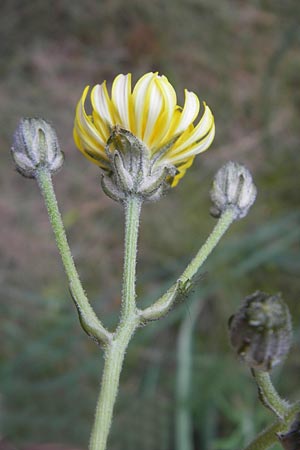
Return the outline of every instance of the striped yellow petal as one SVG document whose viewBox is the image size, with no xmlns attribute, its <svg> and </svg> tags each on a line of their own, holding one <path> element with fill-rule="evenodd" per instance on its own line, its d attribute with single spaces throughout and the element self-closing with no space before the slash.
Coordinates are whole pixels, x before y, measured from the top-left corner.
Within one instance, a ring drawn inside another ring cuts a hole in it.
<svg viewBox="0 0 300 450">
<path fill-rule="evenodd" d="M 187 91 L 189 90 L 185 90 L 185 103 L 182 111 L 181 114 L 179 122 L 176 127 L 173 131 L 174 134 L 178 134 L 181 133 L 194 121 L 197 116 L 199 112 L 200 104 L 198 97 L 192 92 Z"/>
<path fill-rule="evenodd" d="M 91 98 L 92 107 L 97 113 L 101 119 L 111 127 L 115 126 L 115 118 L 113 105 L 108 93 L 106 85 L 106 80 L 101 85 L 97 85 L 92 89 Z"/>
<path fill-rule="evenodd" d="M 215 127 L 213 126 L 208 134 L 202 139 L 198 142 L 197 142 L 192 146 L 191 146 L 187 149 L 183 150 L 182 152 L 170 157 L 169 159 L 170 163 L 176 166 L 177 166 L 177 164 L 189 157 L 194 156 L 208 149 L 208 148 L 211 144 L 215 136 Z"/>
<path fill-rule="evenodd" d="M 136 136 L 142 139 L 144 133 L 148 110 L 147 95 L 150 84 L 155 74 L 151 73 L 148 73 L 138 80 L 134 88 L 133 93 L 134 114 L 135 120 L 135 130 Z"/>
<path fill-rule="evenodd" d="M 150 83 L 148 87 L 146 96 L 145 121 L 144 131 L 142 137 L 145 144 L 149 146 L 149 140 L 154 130 L 156 130 L 157 123 L 159 118 L 163 112 L 164 100 L 159 86 L 156 82 L 156 78 L 153 78 Z"/>
<path fill-rule="evenodd" d="M 149 145 L 151 149 L 155 150 L 155 148 L 162 146 L 169 131 L 171 126 L 172 120 L 176 106 L 176 93 L 172 86 L 168 81 L 166 77 L 163 76 L 158 79 L 156 79 L 156 83 L 160 91 L 163 103 L 162 111 L 156 123 L 156 126 L 152 130 L 152 134 L 149 140 Z"/>
<path fill-rule="evenodd" d="M 101 138 L 99 133 L 93 124 L 90 116 L 87 115 L 85 110 L 84 103 L 89 87 L 87 87 L 84 92 L 81 100 L 78 104 L 76 114 L 78 118 L 75 125 L 79 135 L 82 137 L 82 140 L 92 147 L 103 149 L 106 143 Z"/>
<path fill-rule="evenodd" d="M 172 149 L 172 156 L 192 146 L 202 138 L 206 136 L 206 135 L 211 129 L 214 123 L 212 114 L 210 109 L 204 102 L 204 113 L 200 121 L 197 126 L 192 129 L 191 133 L 188 128 L 180 137 L 176 142 Z"/>
<path fill-rule="evenodd" d="M 178 172 L 173 179 L 172 183 L 171 184 L 172 187 L 175 187 L 183 176 L 185 175 L 187 169 L 192 165 L 194 160 L 194 156 L 193 156 L 184 161 L 178 166 L 177 167 Z"/>
<path fill-rule="evenodd" d="M 133 119 L 132 101 L 131 94 L 131 74 L 126 75 L 120 74 L 115 79 L 112 86 L 112 101 L 117 115 L 120 121 L 120 125 L 129 130 L 130 130 Z"/>
</svg>

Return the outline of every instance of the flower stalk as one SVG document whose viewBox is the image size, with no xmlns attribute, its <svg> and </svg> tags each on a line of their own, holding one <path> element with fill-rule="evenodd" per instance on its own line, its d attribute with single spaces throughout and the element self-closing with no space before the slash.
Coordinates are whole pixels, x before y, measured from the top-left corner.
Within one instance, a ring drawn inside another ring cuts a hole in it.
<svg viewBox="0 0 300 450">
<path fill-rule="evenodd" d="M 94 423 L 90 439 L 89 450 L 105 450 L 107 447 L 107 441 L 111 425 L 113 415 L 113 411 L 118 391 L 119 383 L 124 357 L 130 340 L 138 324 L 137 317 L 133 314 L 119 326 L 112 343 L 106 348 L 104 360 L 105 361 L 100 391 L 95 414 Z"/>
<path fill-rule="evenodd" d="M 209 255 L 219 242 L 223 236 L 235 219 L 235 211 L 230 205 L 223 213 L 214 228 L 210 235 L 204 244 L 181 275 L 180 280 L 184 283 L 190 282 L 197 273 L 200 268 L 207 259 Z"/>
<path fill-rule="evenodd" d="M 60 212 L 58 206 L 52 182 L 51 175 L 48 170 L 40 169 L 36 171 L 35 177 L 37 181 L 44 199 L 48 214 L 53 230 L 58 249 L 60 253 L 72 296 L 78 311 L 81 324 L 86 333 L 100 344 L 106 346 L 111 340 L 112 336 L 110 332 L 105 328 L 97 317 L 89 302 L 81 284 L 67 240 Z"/>
<path fill-rule="evenodd" d="M 112 419 L 113 410 L 118 390 L 120 376 L 125 353 L 130 340 L 140 321 L 136 308 L 136 303 L 135 299 L 136 295 L 135 287 L 136 279 L 136 269 L 137 247 L 141 201 L 138 197 L 129 197 L 125 203 L 125 228 L 124 261 L 122 300 L 122 310 L 119 325 L 112 341 L 105 351 L 105 362 L 99 398 L 97 404 L 95 418 L 91 436 L 89 450 L 105 450 Z"/>
<path fill-rule="evenodd" d="M 271 380 L 269 372 L 252 369 L 252 374 L 257 384 L 259 393 L 259 397 L 263 404 L 275 414 L 279 419 L 283 419 L 288 413 L 290 408 L 288 402 L 284 400 L 280 397 L 273 384 Z"/>
<path fill-rule="evenodd" d="M 193 283 L 193 279 L 201 267 L 235 219 L 235 210 L 229 206 L 219 219 L 213 230 L 206 241 L 175 283 L 170 287 L 168 291 L 150 306 L 143 310 L 139 310 L 139 314 L 143 323 L 161 318 L 172 308 L 180 296 L 189 290 Z"/>
</svg>

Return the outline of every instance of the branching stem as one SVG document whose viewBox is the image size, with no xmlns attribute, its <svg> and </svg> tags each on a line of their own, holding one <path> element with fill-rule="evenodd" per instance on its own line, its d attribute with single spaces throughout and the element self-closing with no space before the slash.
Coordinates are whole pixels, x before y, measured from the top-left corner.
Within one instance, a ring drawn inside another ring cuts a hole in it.
<svg viewBox="0 0 300 450">
<path fill-rule="evenodd" d="M 143 310 L 138 310 L 143 324 L 149 321 L 158 319 L 164 316 L 172 307 L 180 295 L 182 290 L 188 289 L 193 278 L 197 273 L 209 255 L 214 249 L 237 216 L 234 208 L 229 207 L 222 215 L 206 241 L 178 279 L 164 295 L 157 300 L 150 306 Z"/>
<path fill-rule="evenodd" d="M 106 330 L 94 312 L 84 292 L 70 251 L 54 191 L 50 173 L 41 170 L 35 175 L 44 198 L 58 247 L 69 282 L 71 293 L 78 310 L 81 323 L 85 331 L 103 346 L 105 353 L 104 359 L 105 361 L 99 397 L 97 404 L 94 423 L 90 439 L 89 450 L 106 450 L 109 432 L 111 425 L 114 405 L 117 395 L 121 371 L 127 347 L 136 329 L 142 322 L 162 317 L 173 305 L 177 294 L 177 290 L 189 283 L 235 218 L 235 212 L 230 208 L 223 213 L 210 236 L 178 280 L 160 300 L 144 311 L 139 311 L 136 306 L 135 295 L 137 246 L 140 214 L 142 202 L 138 197 L 129 196 L 125 204 L 125 239 L 121 319 L 114 335 Z"/>
<path fill-rule="evenodd" d="M 141 203 L 140 199 L 130 196 L 125 204 L 125 217 L 126 215 L 125 234 L 124 269 L 122 299 L 122 309 L 120 322 L 112 342 L 107 348 L 105 354 L 105 362 L 99 398 L 97 405 L 94 424 L 90 440 L 90 450 L 105 450 L 107 445 L 107 441 L 112 419 L 113 410 L 118 390 L 120 376 L 125 353 L 130 340 L 135 330 L 139 324 L 139 317 L 136 310 L 135 293 L 136 269 L 137 244 Z"/>
<path fill-rule="evenodd" d="M 277 434 L 287 432 L 291 424 L 296 416 L 300 411 L 300 403 L 298 402 L 289 407 L 287 412 L 283 420 L 278 420 L 273 424 L 261 433 L 249 444 L 243 450 L 266 450 L 272 447 L 278 441 Z"/>
</svg>

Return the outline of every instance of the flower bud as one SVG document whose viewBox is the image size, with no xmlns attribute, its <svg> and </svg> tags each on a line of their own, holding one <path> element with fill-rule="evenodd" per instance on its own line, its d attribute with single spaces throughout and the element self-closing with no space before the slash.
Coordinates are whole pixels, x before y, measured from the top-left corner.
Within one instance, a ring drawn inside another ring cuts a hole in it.
<svg viewBox="0 0 300 450">
<path fill-rule="evenodd" d="M 214 204 L 214 206 L 211 212 L 213 216 L 220 217 L 225 210 L 229 207 L 234 208 L 236 215 L 236 219 L 240 219 L 246 216 L 256 197 L 257 190 L 253 182 L 251 174 L 243 165 L 230 161 L 223 166 L 217 173 L 214 179 L 213 186 L 211 193 L 211 199 Z"/>
<path fill-rule="evenodd" d="M 277 434 L 278 439 L 282 446 L 285 450 L 299 450 L 300 448 L 300 418 L 299 414 L 298 414 L 295 420 L 292 424 L 289 431 L 286 433 L 281 433 Z"/>
<path fill-rule="evenodd" d="M 30 178 L 35 178 L 37 169 L 43 169 L 47 170 L 51 173 L 55 172 L 62 166 L 64 158 L 60 149 L 56 133 L 50 124 L 45 120 L 38 118 L 23 118 L 20 121 L 13 138 L 12 155 L 16 165 L 17 170 L 24 176 Z"/>
<path fill-rule="evenodd" d="M 128 195 L 134 195 L 140 197 L 142 200 L 153 201 L 159 198 L 163 191 L 170 187 L 167 181 L 168 177 L 176 175 L 176 170 L 174 166 L 157 164 L 155 166 L 156 159 L 152 157 L 150 151 L 141 140 L 140 140 L 129 131 L 116 126 L 113 129 L 106 147 L 106 153 L 109 160 L 109 172 L 103 175 L 102 180 L 102 186 L 105 193 L 113 199 L 117 201 L 124 201 Z"/>
<path fill-rule="evenodd" d="M 233 347 L 241 359 L 251 368 L 264 371 L 268 371 L 281 362 L 287 354 L 289 350 L 291 342 L 292 329 L 290 315 L 288 308 L 282 299 L 280 294 L 271 295 L 258 291 L 253 294 L 245 298 L 241 307 L 235 315 L 230 319 L 229 324 L 230 341 Z"/>
</svg>

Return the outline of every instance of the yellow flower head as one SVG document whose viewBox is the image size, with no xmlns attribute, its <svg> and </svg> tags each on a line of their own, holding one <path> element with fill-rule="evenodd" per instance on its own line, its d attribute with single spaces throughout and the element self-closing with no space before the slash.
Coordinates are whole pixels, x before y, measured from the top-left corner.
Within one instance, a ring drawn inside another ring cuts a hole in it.
<svg viewBox="0 0 300 450">
<path fill-rule="evenodd" d="M 168 182 L 174 187 L 191 165 L 195 156 L 208 148 L 213 141 L 215 132 L 214 119 L 210 109 L 204 102 L 200 115 L 200 119 L 196 125 L 193 124 L 200 112 L 200 101 L 195 93 L 185 90 L 185 100 L 183 108 L 177 105 L 177 99 L 175 90 L 166 77 L 150 72 L 141 77 L 132 90 L 131 83 L 131 74 L 124 75 L 120 74 L 114 79 L 110 96 L 107 89 L 105 80 L 101 85 L 97 85 L 92 88 L 90 95 L 92 112 L 89 116 L 84 108 L 89 89 L 89 85 L 85 89 L 77 107 L 74 128 L 74 140 L 80 151 L 90 160 L 105 170 L 110 170 L 109 157 L 107 153 L 107 143 L 114 129 L 118 126 L 130 132 L 135 136 L 148 148 L 151 158 L 155 159 L 155 164 L 176 167 L 176 174 L 168 178 Z"/>
</svg>

